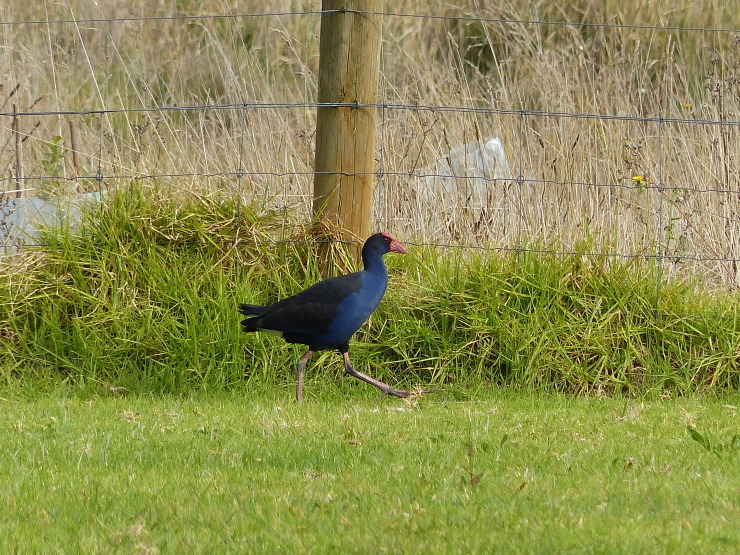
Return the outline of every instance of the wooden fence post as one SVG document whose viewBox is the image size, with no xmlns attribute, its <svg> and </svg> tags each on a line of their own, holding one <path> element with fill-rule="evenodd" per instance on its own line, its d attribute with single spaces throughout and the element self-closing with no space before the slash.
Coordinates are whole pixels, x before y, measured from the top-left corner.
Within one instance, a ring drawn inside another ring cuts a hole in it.
<svg viewBox="0 0 740 555">
<path fill-rule="evenodd" d="M 338 10 L 322 14 L 321 25 L 318 102 L 329 104 L 355 104 L 355 106 L 318 106 L 317 118 L 313 210 L 317 223 L 325 229 L 339 232 L 344 240 L 361 240 L 350 249 L 356 261 L 359 257 L 362 241 L 370 235 L 375 163 L 376 108 L 366 104 L 376 104 L 380 57 L 381 17 L 378 13 L 382 7 L 381 0 L 322 0 L 322 10 Z"/>
</svg>

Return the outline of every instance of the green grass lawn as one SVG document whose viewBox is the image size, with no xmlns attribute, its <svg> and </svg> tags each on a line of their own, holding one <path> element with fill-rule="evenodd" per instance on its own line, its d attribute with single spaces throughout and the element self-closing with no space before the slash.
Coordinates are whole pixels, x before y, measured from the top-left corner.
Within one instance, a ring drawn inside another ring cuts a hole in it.
<svg viewBox="0 0 740 555">
<path fill-rule="evenodd" d="M 444 391 L 412 403 L 387 398 L 376 402 L 370 389 L 361 384 L 342 395 L 330 386 L 314 387 L 303 404 L 294 403 L 291 390 L 275 388 L 181 398 L 156 395 L 92 396 L 58 392 L 36 398 L 6 388 L 2 395 L 0 417 L 0 552 L 375 552 L 484 552 L 731 553 L 740 551 L 740 447 L 737 396 L 639 400 L 479 391 L 463 401 Z"/>
</svg>

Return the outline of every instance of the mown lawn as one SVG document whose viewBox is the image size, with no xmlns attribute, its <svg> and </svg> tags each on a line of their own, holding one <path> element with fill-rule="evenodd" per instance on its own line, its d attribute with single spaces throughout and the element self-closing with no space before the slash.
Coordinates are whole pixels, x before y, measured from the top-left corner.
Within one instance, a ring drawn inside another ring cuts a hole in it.
<svg viewBox="0 0 740 555">
<path fill-rule="evenodd" d="M 1 395 L 0 428 L 0 550 L 4 552 L 376 552 L 489 552 L 736 553 L 740 548 L 740 432 L 737 396 L 641 400 L 567 396 L 507 391 L 477 391 L 468 399 L 445 391 L 412 403 L 387 398 L 378 401 L 360 384 L 347 395 L 329 387 L 313 388 L 304 404 L 295 404 L 290 391 L 277 388 L 181 398 L 156 395 L 80 395 L 66 390 L 34 398 L 10 389 Z"/>
</svg>

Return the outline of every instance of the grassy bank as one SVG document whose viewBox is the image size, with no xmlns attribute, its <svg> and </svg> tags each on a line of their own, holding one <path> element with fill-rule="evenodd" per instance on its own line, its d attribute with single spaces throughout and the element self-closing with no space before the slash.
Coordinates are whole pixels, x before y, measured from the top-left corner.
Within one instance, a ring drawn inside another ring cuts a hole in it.
<svg viewBox="0 0 740 555">
<path fill-rule="evenodd" d="M 275 338 L 240 332 L 237 302 L 269 302 L 296 292 L 319 279 L 314 243 L 299 230 L 288 233 L 280 227 L 282 220 L 223 199 L 193 195 L 177 199 L 171 194 L 133 185 L 116 193 L 74 233 L 54 231 L 47 236 L 48 246 L 4 260 L 0 276 L 0 368 L 5 379 L 60 380 L 80 385 L 92 382 L 104 387 L 125 387 L 133 391 L 181 392 L 196 389 L 221 391 L 242 383 L 291 384 L 298 350 Z M 411 255 L 385 257 L 391 268 L 391 286 L 380 308 L 354 340 L 353 356 L 358 366 L 385 381 L 411 388 L 421 384 L 452 388 L 500 384 L 577 393 L 687 392 L 740 387 L 740 306 L 735 293 L 701 291 L 695 284 L 661 279 L 655 261 L 636 259 L 626 262 L 595 257 L 546 255 L 525 251 L 501 254 L 458 249 L 440 250 L 410 244 Z M 331 380 L 342 370 L 335 354 L 318 356 L 309 372 L 309 380 Z"/>
<path fill-rule="evenodd" d="M 5 470 L 0 481 L 0 549 L 6 552 L 320 552 L 488 552 L 733 553 L 740 548 L 738 521 L 738 407 L 726 401 L 690 398 L 652 402 L 508 393 L 479 396 L 463 404 L 444 394 L 425 398 L 417 405 L 386 398 L 382 403 L 347 398 L 329 387 L 321 398 L 298 405 L 273 390 L 245 388 L 233 394 L 176 398 L 157 396 L 98 397 L 87 400 L 56 395 L 29 401 L 3 397 L 0 415 L 0 463 Z"/>
</svg>

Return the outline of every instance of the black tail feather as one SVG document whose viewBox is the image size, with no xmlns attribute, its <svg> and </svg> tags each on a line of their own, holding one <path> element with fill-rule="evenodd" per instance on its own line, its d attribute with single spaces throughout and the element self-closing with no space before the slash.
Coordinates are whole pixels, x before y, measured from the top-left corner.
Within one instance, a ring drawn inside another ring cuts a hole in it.
<svg viewBox="0 0 740 555">
<path fill-rule="evenodd" d="M 240 313 L 247 316 L 259 316 L 264 314 L 267 307 L 262 306 L 258 305 L 244 304 L 239 304 L 238 307 Z"/>
<path fill-rule="evenodd" d="M 268 307 L 258 305 L 244 304 L 239 304 L 238 307 L 240 313 L 246 316 L 252 316 L 241 321 L 243 331 L 247 332 L 258 331 L 257 321 L 261 315 L 263 315 Z"/>
</svg>

